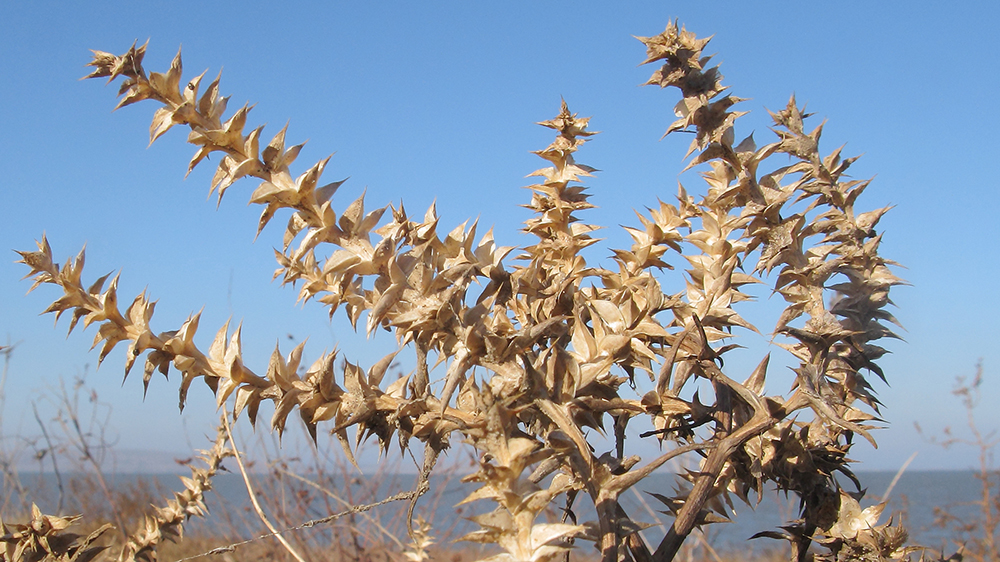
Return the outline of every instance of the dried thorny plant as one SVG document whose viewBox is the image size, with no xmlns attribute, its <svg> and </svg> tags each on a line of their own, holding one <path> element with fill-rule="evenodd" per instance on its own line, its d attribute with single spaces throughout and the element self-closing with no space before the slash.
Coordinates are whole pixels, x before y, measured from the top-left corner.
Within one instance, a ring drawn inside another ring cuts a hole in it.
<svg viewBox="0 0 1000 562">
<path fill-rule="evenodd" d="M 67 562 L 88 562 L 96 559 L 123 562 L 153 562 L 157 560 L 156 548 L 164 541 L 179 541 L 183 536 L 183 526 L 191 516 L 204 517 L 207 511 L 203 495 L 212 488 L 211 479 L 219 469 L 222 461 L 233 453 L 227 445 L 225 433 L 220 429 L 212 448 L 201 452 L 199 458 L 207 467 L 191 466 L 191 478 L 181 477 L 184 487 L 162 506 L 153 506 L 153 511 L 146 515 L 136 528 L 130 533 L 121 528 L 124 539 L 108 544 L 100 544 L 99 539 L 114 527 L 110 523 L 102 525 L 85 537 L 66 530 L 81 519 L 82 515 L 64 516 L 45 515 L 32 503 L 30 520 L 23 524 L 6 525 L 0 518 L 0 540 L 3 544 L 0 559 L 5 562 L 34 562 L 38 561 Z M 116 556 L 106 556 L 109 549 L 117 552 Z"/>
<path fill-rule="evenodd" d="M 156 505 L 164 492 L 160 486 L 144 478 L 125 484 L 108 481 L 105 455 L 113 448 L 108 433 L 111 406 L 100 401 L 95 389 L 86 384 L 85 378 L 80 376 L 69 386 L 63 381 L 43 394 L 41 401 L 51 403 L 57 413 L 53 419 L 43 420 L 32 401 L 35 418 L 44 436 L 44 443 L 29 443 L 39 467 L 37 487 L 56 488 L 38 495 L 39 503 L 50 502 L 58 513 L 64 512 L 64 506 L 87 515 L 59 516 L 46 515 L 32 502 L 29 509 L 17 509 L 29 499 L 25 486 L 18 474 L 11 474 L 4 486 L 4 512 L 15 514 L 26 511 L 28 516 L 26 523 L 3 526 L 0 541 L 6 543 L 0 560 L 111 560 L 111 552 L 117 552 L 116 561 L 155 560 L 151 554 L 163 540 L 176 541 L 183 536 L 183 526 L 189 517 L 207 515 L 203 496 L 211 487 L 210 480 L 216 473 L 222 460 L 231 454 L 224 439 L 218 439 L 211 450 L 202 451 L 199 458 L 208 468 L 190 466 L 192 459 L 177 461 L 191 467 L 191 478 L 181 477 L 183 488 L 161 506 Z M 44 465 L 49 465 L 54 482 L 43 483 Z M 73 526 L 74 532 L 63 532 Z"/>
<path fill-rule="evenodd" d="M 354 327 L 394 332 L 399 347 L 368 369 L 325 353 L 300 375 L 303 344 L 284 355 L 276 348 L 267 367 L 253 369 L 243 363 L 241 328 L 220 327 L 207 350 L 196 344 L 200 316 L 195 314 L 175 330 L 157 332 L 150 327 L 155 303 L 143 292 L 121 311 L 116 277 L 82 283 L 83 252 L 59 267 L 44 236 L 34 252 L 19 252 L 36 286 L 55 283 L 65 292 L 46 310 L 98 328 L 94 343 L 102 361 L 119 343 L 127 342 L 126 375 L 141 361 L 144 392 L 155 372 L 179 371 L 182 408 L 192 381 L 200 378 L 212 389 L 219 406 L 256 424 L 261 402 L 273 402 L 270 426 L 280 433 L 295 412 L 315 438 L 320 425 L 338 438 L 349 457 L 359 440 L 375 435 L 382 449 L 423 447 L 422 489 L 441 452 L 457 439 L 476 448 L 479 468 L 466 479 L 480 486 L 465 501 L 490 500 L 493 509 L 474 518 L 481 528 L 465 538 L 503 547 L 490 561 L 545 561 L 565 558 L 576 541 L 594 541 L 605 560 L 670 561 L 694 529 L 732 516 L 734 498 L 752 504 L 770 484 L 801 499 L 800 518 L 771 535 L 789 540 L 793 558 L 805 561 L 810 545 L 821 546 L 829 559 L 906 558 L 905 531 L 878 521 L 882 506 L 861 509 L 856 495 L 839 489 L 836 472 L 855 480 L 846 457 L 857 435 L 873 443 L 880 410 L 868 378 L 882 377 L 880 339 L 892 337 L 889 289 L 901 283 L 879 251 L 882 236 L 875 228 L 888 207 L 862 212 L 855 204 L 870 182 L 845 175 L 856 158 L 820 152 L 821 125 L 809 129 L 795 97 L 772 115 L 775 140 L 758 148 L 751 135 L 736 142 L 737 103 L 703 49 L 708 42 L 672 23 L 660 35 L 639 38 L 648 50 L 645 62 L 661 64 L 647 83 L 681 90 L 668 133 L 693 132 L 687 168 L 698 167 L 708 187 L 697 197 L 680 186 L 675 204 L 661 202 L 639 214 L 631 248 L 614 250 L 610 267 L 588 264 L 582 251 L 598 241 L 581 215 L 592 206 L 581 180 L 596 170 L 576 161 L 576 154 L 594 133 L 564 102 L 556 117 L 539 123 L 556 133 L 552 144 L 536 152 L 547 164 L 536 172 L 525 230 L 538 241 L 520 249 L 498 246 L 491 231 L 477 237 L 477 223 L 442 233 L 434 206 L 420 218 L 411 217 L 400 203 L 367 211 L 363 195 L 341 209 L 332 200 L 342 182 L 322 183 L 328 157 L 295 176 L 290 169 L 303 145 L 286 146 L 286 126 L 265 143 L 262 126 L 246 132 L 249 106 L 227 116 L 217 77 L 203 88 L 204 74 L 184 83 L 179 52 L 166 74 L 144 69 L 145 44 L 118 56 L 95 50 L 90 78 L 121 79 L 119 108 L 149 99 L 158 106 L 150 128 L 151 142 L 179 124 L 189 127 L 188 141 L 198 147 L 188 171 L 214 153 L 220 159 L 209 189 L 221 199 L 236 180 L 259 179 L 249 201 L 263 206 L 257 234 L 282 210 L 290 211 L 274 275 L 335 314 L 342 309 Z M 740 332 L 760 332 L 738 312 L 751 297 L 744 287 L 763 282 L 785 301 L 784 309 L 769 328 L 794 365 L 794 383 L 787 395 L 765 395 L 770 354 L 748 373 L 723 372 L 723 362 Z M 697 469 L 683 473 L 675 495 L 660 497 L 674 518 L 660 543 L 650 548 L 618 498 L 670 460 L 701 455 Z M 663 453 L 649 460 L 626 454 L 625 430 L 634 418 L 648 418 L 654 427 L 643 438 L 658 441 Z M 386 368 L 406 351 L 414 371 L 398 380 L 385 380 Z M 672 262 L 687 262 L 684 288 L 660 285 Z M 581 500 L 594 504 L 597 521 L 577 521 L 573 506 Z M 607 432 L 616 439 L 612 451 L 596 451 L 592 435 Z M 563 521 L 541 515 L 556 504 L 568 515 Z M 444 383 L 431 384 L 430 372 L 440 364 Z M 410 529 L 414 542 L 426 541 L 423 528 Z"/>
<path fill-rule="evenodd" d="M 101 535 L 113 527 L 108 523 L 85 537 L 65 530 L 81 519 L 80 515 L 65 517 L 44 515 L 37 506 L 32 505 L 30 520 L 23 524 L 5 525 L 0 519 L 0 540 L 3 544 L 3 560 L 33 562 L 39 561 L 78 562 L 88 562 L 100 554 L 106 547 L 93 544 Z"/>
<path fill-rule="evenodd" d="M 204 517 L 207 512 L 204 496 L 206 492 L 212 489 L 211 480 L 219 470 L 223 459 L 233 455 L 233 451 L 227 444 L 227 436 L 221 424 L 216 433 L 216 438 L 212 448 L 201 452 L 199 458 L 206 467 L 191 466 L 191 478 L 182 478 L 184 490 L 174 493 L 174 497 L 163 507 L 156 507 L 155 512 L 146 516 L 140 528 L 130 535 L 120 553 L 119 562 L 153 562 L 157 560 L 156 547 L 165 540 L 176 541 L 183 537 L 183 525 L 192 516 Z"/>
</svg>

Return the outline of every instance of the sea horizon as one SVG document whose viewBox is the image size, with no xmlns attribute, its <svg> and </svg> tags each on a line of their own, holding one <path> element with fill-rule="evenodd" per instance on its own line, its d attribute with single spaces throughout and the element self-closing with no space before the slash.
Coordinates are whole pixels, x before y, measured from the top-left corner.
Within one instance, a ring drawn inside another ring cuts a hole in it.
<svg viewBox="0 0 1000 562">
<path fill-rule="evenodd" d="M 949 549 L 952 532 L 934 525 L 938 508 L 944 508 L 960 519 L 978 517 L 976 507 L 967 504 L 981 497 L 981 483 L 974 470 L 905 470 L 890 489 L 898 471 L 857 470 L 856 475 L 866 493 L 861 502 L 862 507 L 878 504 L 889 490 L 888 504 L 879 522 L 904 520 L 913 542 L 938 549 Z M 704 533 L 715 549 L 737 549 L 759 531 L 773 530 L 794 520 L 798 514 L 798 499 L 793 495 L 777 491 L 772 488 L 764 492 L 759 502 L 748 505 L 731 495 L 732 505 L 727 506 L 733 522 L 707 526 Z M 475 526 L 467 518 L 492 508 L 483 500 L 455 508 L 475 487 L 475 483 L 461 483 L 462 472 L 452 471 L 432 478 L 431 490 L 421 501 L 417 513 L 430 520 L 448 523 L 453 533 L 470 531 Z M 358 504 L 371 503 L 413 488 L 416 474 L 399 472 L 359 473 L 351 467 L 348 472 L 336 472 L 328 484 L 334 492 Z M 647 491 L 669 495 L 677 480 L 675 473 L 663 472 L 654 474 L 621 497 L 623 508 L 636 520 L 651 524 L 643 533 L 648 542 L 658 542 L 671 518 L 662 514 L 666 509 Z M 235 507 L 245 511 L 250 503 L 242 477 L 238 472 L 219 473 L 213 480 L 214 493 L 206 496 L 210 513 L 225 513 Z M 168 494 L 184 488 L 180 478 L 186 472 L 182 469 L 158 473 L 117 473 L 107 476 L 110 486 L 129 486 L 144 478 Z M 45 511 L 53 506 L 56 486 L 54 473 L 23 471 L 19 474 L 25 493 Z M 400 509 L 389 504 L 372 512 L 388 527 L 400 529 Z M 581 522 L 592 519 L 592 507 L 583 499 L 574 508 Z M 213 524 L 210 515 L 208 520 L 191 522 L 192 529 L 212 530 Z M 769 538 L 750 541 L 761 548 L 782 546 Z M 268 473 L 258 470 L 251 475 L 265 489 L 271 479 L 260 478 Z M 64 482 L 87 473 L 61 473 Z M 855 487 L 847 479 L 840 479 L 845 490 L 853 492 Z M 10 490 L 5 489 L 5 495 L 10 501 Z M 232 472 L 237 470 L 235 463 L 230 463 Z"/>
</svg>

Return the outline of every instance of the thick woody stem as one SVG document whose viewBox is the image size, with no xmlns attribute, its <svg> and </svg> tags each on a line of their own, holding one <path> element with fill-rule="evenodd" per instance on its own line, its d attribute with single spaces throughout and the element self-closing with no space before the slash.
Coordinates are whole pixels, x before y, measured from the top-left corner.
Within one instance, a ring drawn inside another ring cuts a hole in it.
<svg viewBox="0 0 1000 562">
<path fill-rule="evenodd" d="M 766 416 L 758 415 L 737 432 L 723 439 L 708 456 L 692 489 L 672 525 L 656 550 L 653 554 L 652 562 L 667 562 L 673 560 L 683 542 L 694 528 L 697 516 L 711 497 L 714 485 L 726 462 L 735 451 L 752 437 L 766 430 L 779 420 Z"/>
</svg>

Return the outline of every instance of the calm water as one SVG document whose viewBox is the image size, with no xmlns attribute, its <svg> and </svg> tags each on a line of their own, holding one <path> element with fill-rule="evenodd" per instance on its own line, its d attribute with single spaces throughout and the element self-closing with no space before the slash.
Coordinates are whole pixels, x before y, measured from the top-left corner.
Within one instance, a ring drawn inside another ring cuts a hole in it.
<svg viewBox="0 0 1000 562">
<path fill-rule="evenodd" d="M 974 501 L 981 493 L 980 482 L 970 471 L 914 471 L 903 475 L 891 493 L 889 506 L 881 522 L 887 521 L 890 512 L 902 512 L 913 542 L 940 549 L 949 534 L 934 526 L 934 508 L 948 506 L 952 513 L 965 519 L 978 516 L 974 507 L 961 503 Z M 709 525 L 707 533 L 712 545 L 720 550 L 735 549 L 756 532 L 773 529 L 797 517 L 797 501 L 771 492 L 755 510 L 735 500 L 736 515 L 733 523 Z M 475 528 L 466 518 L 489 509 L 488 502 L 476 502 L 457 508 L 453 507 L 474 487 L 462 483 L 456 478 L 432 480 L 432 490 L 420 502 L 418 510 L 439 529 L 451 529 L 450 537 L 454 538 Z M 257 523 L 250 510 L 242 478 L 237 474 L 222 474 L 215 478 L 215 493 L 209 497 L 208 506 L 213 515 L 226 514 L 233 517 Z M 413 476 L 399 475 L 383 479 L 382 486 L 371 486 L 356 478 L 350 486 L 340 486 L 334 491 L 345 500 L 355 503 L 373 502 L 413 486 Z M 637 494 L 629 490 L 622 499 L 623 507 L 634 519 L 652 523 L 670 520 L 659 513 L 659 502 L 647 494 Z M 22 475 L 22 480 L 44 512 L 50 513 L 55 504 L 55 480 L 51 474 L 39 475 Z M 868 492 L 863 508 L 878 502 L 894 476 L 891 472 L 862 472 L 857 475 Z M 397 502 L 377 508 L 370 513 L 389 531 L 404 534 L 402 521 L 406 508 L 406 502 Z M 328 496 L 315 494 L 308 505 L 309 517 L 317 519 L 345 507 Z M 670 475 L 654 475 L 641 484 L 639 489 L 669 495 L 673 489 L 674 478 Z M 180 490 L 182 486 L 175 475 L 156 476 L 158 483 L 169 489 Z M 657 543 L 665 530 L 661 525 L 644 530 L 647 541 Z M 592 519 L 593 510 L 579 504 L 576 510 L 581 520 Z M 120 476 L 111 483 L 116 486 L 135 483 L 137 476 Z M 754 548 L 782 547 L 769 539 L 756 539 Z M 294 494 L 286 492 L 283 499 L 285 506 L 295 503 Z M 274 483 L 264 478 L 259 485 L 262 490 Z M 192 530 L 212 523 L 198 522 L 192 525 Z M 67 505 L 65 511 L 72 512 L 76 506 Z"/>
</svg>

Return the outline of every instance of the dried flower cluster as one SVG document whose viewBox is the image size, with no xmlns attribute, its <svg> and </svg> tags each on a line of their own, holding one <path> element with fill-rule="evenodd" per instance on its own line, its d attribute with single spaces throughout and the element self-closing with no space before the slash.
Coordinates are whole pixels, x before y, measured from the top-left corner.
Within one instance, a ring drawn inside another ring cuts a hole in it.
<svg viewBox="0 0 1000 562">
<path fill-rule="evenodd" d="M 303 145 L 287 147 L 284 128 L 263 145 L 263 126 L 246 132 L 247 105 L 227 118 L 217 78 L 202 90 L 202 75 L 182 84 L 179 52 L 166 74 L 145 72 L 143 45 L 121 56 L 95 51 L 90 77 L 122 78 L 120 107 L 151 99 L 159 105 L 150 128 L 151 142 L 176 125 L 186 125 L 196 151 L 188 171 L 214 153 L 220 158 L 210 188 L 220 199 L 235 181 L 248 176 L 260 180 L 249 201 L 263 206 L 257 234 L 283 209 L 290 210 L 275 275 L 335 313 L 342 307 L 355 327 L 394 332 L 400 348 L 366 369 L 326 353 L 300 376 L 301 344 L 284 357 L 277 348 L 262 375 L 242 361 L 241 330 L 224 325 L 204 352 L 195 342 L 200 317 L 192 316 L 177 330 L 154 332 L 150 326 L 155 304 L 143 293 L 121 312 L 114 279 L 82 284 L 83 253 L 59 267 L 44 236 L 36 252 L 20 252 L 36 284 L 59 284 L 65 292 L 46 311 L 72 314 L 70 326 L 96 324 L 101 360 L 120 342 L 127 342 L 126 375 L 145 352 L 144 388 L 155 371 L 179 370 L 181 408 L 193 380 L 204 379 L 223 406 L 256 422 L 261 401 L 273 402 L 272 428 L 282 432 L 295 411 L 315 438 L 319 424 L 339 438 L 349 456 L 354 446 L 346 430 L 377 437 L 381 448 L 423 443 L 425 475 L 456 436 L 480 452 L 479 470 L 466 479 L 481 486 L 465 501 L 490 500 L 496 509 L 474 518 L 481 528 L 466 539 L 497 544 L 504 550 L 491 561 L 560 560 L 576 540 L 594 540 L 605 560 L 670 561 L 694 528 L 730 517 L 733 497 L 751 504 L 768 483 L 802 498 L 802 518 L 783 528 L 798 560 L 815 539 L 841 560 L 844 553 L 875 559 L 907 556 L 898 529 L 875 524 L 881 509 L 860 511 L 855 499 L 842 493 L 833 474 L 851 475 L 846 456 L 856 434 L 869 440 L 878 405 L 864 372 L 884 377 L 876 362 L 885 351 L 874 342 L 893 335 L 886 323 L 895 321 L 885 309 L 890 287 L 901 283 L 878 252 L 881 236 L 874 228 L 887 208 L 857 213 L 854 203 L 869 183 L 844 176 L 854 159 L 818 152 L 822 126 L 807 131 L 803 112 L 792 97 L 785 109 L 772 114 L 777 140 L 758 148 L 751 136 L 735 143 L 736 103 L 702 49 L 709 42 L 671 24 L 659 36 L 639 38 L 647 47 L 646 63 L 662 63 L 648 83 L 680 89 L 683 99 L 674 107 L 678 118 L 666 131 L 693 131 L 689 167 L 701 165 L 708 191 L 697 199 L 681 187 L 675 204 L 662 203 L 639 216 L 640 226 L 627 228 L 634 244 L 614 251 L 612 269 L 589 265 L 580 252 L 597 241 L 580 215 L 592 206 L 580 181 L 595 171 L 574 158 L 593 132 L 564 102 L 557 117 L 539 124 L 556 132 L 552 144 L 536 152 L 547 164 L 536 172 L 525 230 L 538 240 L 516 251 L 465 224 L 441 235 L 434 207 L 412 219 L 400 204 L 366 212 L 363 194 L 338 213 L 331 199 L 342 182 L 321 183 L 326 158 L 295 177 L 289 169 Z M 794 387 L 787 396 L 764 394 L 769 357 L 738 379 L 722 371 L 723 359 L 739 330 L 759 331 L 737 312 L 750 283 L 768 283 L 787 303 L 772 331 L 796 362 Z M 617 499 L 668 460 L 701 453 L 700 468 L 684 474 L 675 495 L 659 496 L 675 519 L 660 544 L 651 550 Z M 636 417 L 649 418 L 664 452 L 653 460 L 626 455 L 625 428 Z M 576 498 L 587 496 L 599 515 L 593 523 L 545 520 L 544 511 L 559 502 L 570 515 Z M 667 293 L 660 281 L 672 258 L 688 262 L 685 289 Z M 383 380 L 389 366 L 404 349 L 412 353 L 413 372 L 395 381 Z M 610 429 L 617 440 L 613 451 L 595 452 L 586 431 Z M 432 386 L 429 372 L 441 364 L 445 382 Z"/>
<path fill-rule="evenodd" d="M 106 524 L 85 537 L 65 530 L 81 519 L 81 515 L 63 517 L 44 515 L 33 503 L 30 521 L 24 524 L 5 525 L 0 519 L 0 540 L 3 550 L 0 559 L 6 562 L 36 562 L 41 560 L 56 562 L 88 562 L 98 556 L 106 547 L 92 544 L 113 526 Z"/>
</svg>

